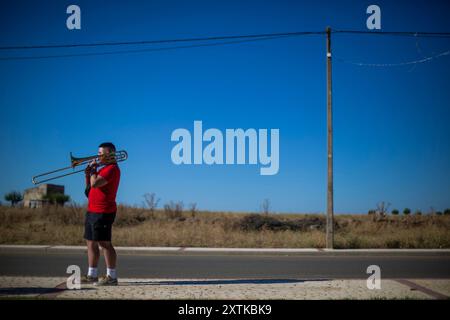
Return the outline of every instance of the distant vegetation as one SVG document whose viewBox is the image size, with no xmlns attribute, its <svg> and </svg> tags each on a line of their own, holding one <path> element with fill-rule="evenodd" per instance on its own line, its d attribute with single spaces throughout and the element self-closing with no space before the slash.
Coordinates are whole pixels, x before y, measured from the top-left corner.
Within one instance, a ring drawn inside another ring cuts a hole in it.
<svg viewBox="0 0 450 320">
<path fill-rule="evenodd" d="M 158 200 L 155 196 L 148 196 L 146 205 L 142 207 L 119 206 L 117 217 L 113 230 L 113 241 L 116 246 L 182 246 L 205 247 L 260 247 L 321 248 L 325 247 L 325 233 L 326 219 L 324 214 L 270 214 L 268 204 L 262 207 L 261 213 L 241 213 L 211 212 L 198 210 L 195 204 L 191 204 L 185 209 L 182 202 L 169 202 L 163 205 L 163 209 L 156 209 Z M 380 215 L 376 213 L 369 215 L 335 215 L 335 247 L 340 248 L 450 248 L 450 210 L 446 209 L 442 214 L 434 213 L 412 214 L 405 209 L 404 214 Z M 0 244 L 35 244 L 84 245 L 83 230 L 85 208 L 74 204 L 63 206 L 46 206 L 34 209 L 29 208 L 0 206 Z"/>
<path fill-rule="evenodd" d="M 8 193 L 4 196 L 4 198 L 5 200 L 11 202 L 11 206 L 15 206 L 23 200 L 23 196 L 20 192 L 16 191 L 12 191 Z"/>
</svg>

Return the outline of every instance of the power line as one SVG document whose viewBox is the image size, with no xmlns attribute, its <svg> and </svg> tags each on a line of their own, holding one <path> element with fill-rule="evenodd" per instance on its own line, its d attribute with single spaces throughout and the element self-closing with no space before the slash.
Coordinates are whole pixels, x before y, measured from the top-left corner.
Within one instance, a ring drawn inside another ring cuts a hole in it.
<svg viewBox="0 0 450 320">
<path fill-rule="evenodd" d="M 318 32 L 296 32 L 274 33 L 243 35 L 215 36 L 211 37 L 195 38 L 156 40 L 130 41 L 116 42 L 85 43 L 77 44 L 60 44 L 15 46 L 0 46 L 0 50 L 12 50 L 35 49 L 63 48 L 84 47 L 112 46 L 135 45 L 145 45 L 184 42 L 214 41 L 219 40 L 247 39 L 272 37 L 291 36 L 316 35 L 325 33 L 323 30 Z"/>
<path fill-rule="evenodd" d="M 450 55 L 450 50 L 446 51 L 433 56 L 425 57 L 421 59 L 406 62 L 394 63 L 371 63 L 357 62 L 345 60 L 338 57 L 335 57 L 338 61 L 359 66 L 378 67 L 396 67 L 401 66 L 414 65 L 422 63 L 429 62 L 433 60 L 441 57 Z"/>
<path fill-rule="evenodd" d="M 340 34 L 360 34 L 367 35 L 369 34 L 373 35 L 394 36 L 401 36 L 416 37 L 439 38 L 450 38 L 450 32 L 426 32 L 404 31 L 368 31 L 348 30 L 335 30 L 331 33 Z"/>
<path fill-rule="evenodd" d="M 11 60 L 20 60 L 43 59 L 73 57 L 88 56 L 109 55 L 170 50 L 189 48 L 215 46 L 267 40 L 288 37 L 312 35 L 321 35 L 327 33 L 324 31 L 299 31 L 297 32 L 271 33 L 243 35 L 233 35 L 176 39 L 154 40 L 132 41 L 67 44 L 28 45 L 18 46 L 0 46 L 0 50 L 4 51 L 13 50 L 54 49 L 84 47 L 128 46 L 132 45 L 136 46 L 145 45 L 192 42 L 199 42 L 220 41 L 219 42 L 196 44 L 168 47 L 120 50 L 118 51 L 96 52 L 73 53 L 35 56 L 22 56 L 0 57 L 0 61 Z M 347 30 L 335 30 L 331 33 L 338 34 L 355 34 L 374 35 L 403 36 L 426 37 L 450 38 L 450 32 L 417 32 L 401 31 L 395 32 L 369 31 Z M 436 57 L 429 57 L 420 60 L 397 64 L 370 64 L 359 62 L 352 62 L 341 59 L 341 61 L 358 65 L 377 66 L 391 66 L 421 63 L 434 59 Z M 232 41 L 222 41 L 223 40 L 234 40 Z M 438 56 L 446 55 L 444 53 Z"/>
<path fill-rule="evenodd" d="M 416 40 L 416 47 L 419 52 L 419 49 L 417 40 L 419 37 L 432 38 L 450 38 L 450 32 L 410 32 L 405 31 L 393 32 L 371 31 L 345 30 L 336 30 L 332 33 L 343 34 L 365 34 L 395 36 L 403 36 L 414 37 Z M 436 55 L 425 57 L 422 54 L 422 58 L 420 59 L 405 62 L 395 63 L 370 63 L 350 61 L 337 57 L 336 58 L 338 61 L 359 66 L 376 67 L 394 67 L 412 65 L 416 65 L 422 63 L 429 62 L 433 60 L 450 54 L 450 50 L 448 51 L 442 52 Z"/>
<path fill-rule="evenodd" d="M 247 39 L 256 38 L 261 38 L 279 36 L 292 36 L 315 35 L 325 34 L 325 31 L 297 31 L 295 32 L 273 33 L 268 33 L 244 35 L 234 35 L 220 36 L 204 37 L 188 38 L 174 39 L 152 40 L 131 41 L 111 42 L 86 43 L 74 44 L 57 44 L 35 45 L 9 46 L 0 46 L 0 50 L 16 50 L 39 49 L 64 48 L 85 47 L 112 46 L 137 45 L 145 45 L 184 42 L 214 41 L 219 40 Z M 337 34 L 360 34 L 383 35 L 405 36 L 428 37 L 450 37 L 450 32 L 426 32 L 404 31 L 393 32 L 385 31 L 369 31 L 347 30 L 333 30 L 332 33 Z"/>
<path fill-rule="evenodd" d="M 232 44 L 245 43 L 268 40 L 282 38 L 291 37 L 295 35 L 282 35 L 280 36 L 276 36 L 261 38 L 250 39 L 231 41 L 219 42 L 200 44 L 196 44 L 180 46 L 167 47 L 125 50 L 104 52 L 94 52 L 88 53 L 68 54 L 47 55 L 37 56 L 25 56 L 19 57 L 15 56 L 11 57 L 0 57 L 0 61 L 11 60 L 25 60 L 42 59 L 59 58 L 76 57 L 87 56 L 110 55 L 120 54 L 135 53 L 149 52 L 160 51 L 164 51 L 189 48 L 201 47 L 205 47 L 225 45 Z"/>
</svg>

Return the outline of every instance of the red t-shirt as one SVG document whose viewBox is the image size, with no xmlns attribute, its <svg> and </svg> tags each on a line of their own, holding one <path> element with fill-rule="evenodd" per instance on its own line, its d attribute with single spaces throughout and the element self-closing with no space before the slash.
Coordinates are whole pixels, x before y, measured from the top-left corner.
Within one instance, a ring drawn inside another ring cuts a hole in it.
<svg viewBox="0 0 450 320">
<path fill-rule="evenodd" d="M 120 170 L 117 164 L 109 164 L 100 169 L 98 175 L 102 177 L 108 181 L 107 185 L 97 188 L 91 188 L 89 192 L 88 203 L 88 211 L 95 213 L 112 213 L 116 212 L 117 208 L 115 199 L 120 179 Z"/>
</svg>

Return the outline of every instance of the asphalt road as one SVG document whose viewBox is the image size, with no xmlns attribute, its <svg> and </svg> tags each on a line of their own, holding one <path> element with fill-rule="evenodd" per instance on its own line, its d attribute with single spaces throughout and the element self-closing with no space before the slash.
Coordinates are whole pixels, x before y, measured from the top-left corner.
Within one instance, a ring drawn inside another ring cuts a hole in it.
<svg viewBox="0 0 450 320">
<path fill-rule="evenodd" d="M 210 254 L 181 254 L 177 253 L 161 254 L 120 254 L 118 260 L 118 275 L 123 278 L 160 278 L 177 279 L 190 278 L 213 279 L 365 279 L 369 276 L 366 272 L 368 265 L 378 265 L 381 269 L 381 275 L 383 279 L 420 278 L 450 278 L 450 254 L 434 255 L 407 254 L 389 255 L 342 255 L 336 256 L 328 254 L 300 255 L 274 255 L 266 254 L 262 255 L 246 254 L 235 255 L 214 253 Z M 21 253 L 2 253 L 0 255 L 0 276 L 56 276 L 67 277 L 66 270 L 69 265 L 79 265 L 83 273 L 87 271 L 87 261 L 86 254 L 80 252 L 42 253 L 25 252 Z M 99 270 L 104 270 L 104 261 L 102 256 Z"/>
</svg>

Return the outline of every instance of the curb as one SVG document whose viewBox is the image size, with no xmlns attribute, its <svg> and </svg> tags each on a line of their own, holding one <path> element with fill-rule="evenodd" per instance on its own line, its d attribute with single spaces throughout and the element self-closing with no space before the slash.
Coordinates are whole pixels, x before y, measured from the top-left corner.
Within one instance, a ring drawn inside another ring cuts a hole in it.
<svg viewBox="0 0 450 320">
<path fill-rule="evenodd" d="M 317 256 L 332 255 L 420 255 L 450 255 L 450 249 L 327 249 L 305 248 L 217 248 L 195 247 L 119 247 L 115 247 L 117 252 L 124 254 L 247 254 L 292 255 L 313 255 Z M 24 252 L 39 253 L 86 253 L 86 247 L 82 246 L 68 246 L 46 245 L 0 245 L 0 253 L 20 253 Z"/>
</svg>

